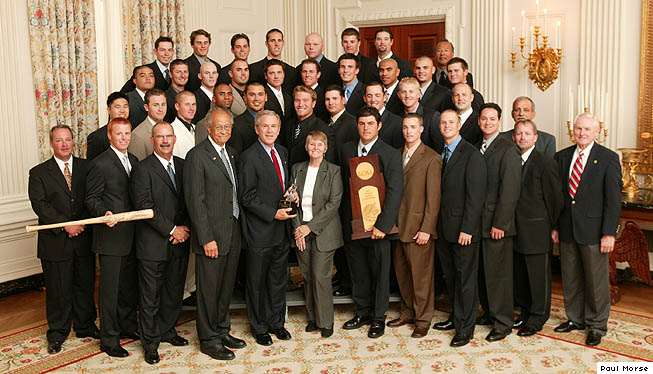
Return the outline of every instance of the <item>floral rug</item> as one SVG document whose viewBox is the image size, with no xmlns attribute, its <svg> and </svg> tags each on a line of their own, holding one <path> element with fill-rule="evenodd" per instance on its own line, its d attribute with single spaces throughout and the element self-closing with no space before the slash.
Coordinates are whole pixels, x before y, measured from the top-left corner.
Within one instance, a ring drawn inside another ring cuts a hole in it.
<svg viewBox="0 0 653 374">
<path fill-rule="evenodd" d="M 244 309 L 232 311 L 232 334 L 247 340 L 247 347 L 236 351 L 236 359 L 228 362 L 213 360 L 200 352 L 194 320 L 182 321 L 176 329 L 192 343 L 186 347 L 176 347 L 162 343 L 159 349 L 161 363 L 152 366 L 144 363 L 142 348 L 138 341 L 123 340 L 123 346 L 131 355 L 123 359 L 112 358 L 99 351 L 99 341 L 69 337 L 63 345 L 62 351 L 55 355 L 47 355 L 46 326 L 42 325 L 0 338 L 0 373 L 34 373 L 47 372 L 70 373 L 125 373 L 148 372 L 171 373 L 257 373 L 274 374 L 397 373 L 595 373 L 596 362 L 653 361 L 653 318 L 632 314 L 615 307 L 611 313 L 608 332 L 599 347 L 591 348 L 584 345 L 585 334 L 577 331 L 565 334 L 553 333 L 553 328 L 565 320 L 562 299 L 553 297 L 551 318 L 541 333 L 533 337 L 522 338 L 513 333 L 501 342 L 489 343 L 484 338 L 490 330 L 487 326 L 477 326 L 474 339 L 467 346 L 455 349 L 448 346 L 453 332 L 443 332 L 430 329 L 428 335 L 421 339 L 409 338 L 413 327 L 386 328 L 384 337 L 369 340 L 366 328 L 350 331 L 341 330 L 342 324 L 353 315 L 353 305 L 337 305 L 335 331 L 331 338 L 324 339 L 317 333 L 304 333 L 305 321 L 303 307 L 290 307 L 286 326 L 294 338 L 283 343 L 273 337 L 274 345 L 267 347 L 257 345 L 250 334 Z M 398 315 L 398 303 L 393 303 L 388 314 L 390 319 Z M 446 319 L 446 312 L 437 311 L 434 321 Z"/>
</svg>

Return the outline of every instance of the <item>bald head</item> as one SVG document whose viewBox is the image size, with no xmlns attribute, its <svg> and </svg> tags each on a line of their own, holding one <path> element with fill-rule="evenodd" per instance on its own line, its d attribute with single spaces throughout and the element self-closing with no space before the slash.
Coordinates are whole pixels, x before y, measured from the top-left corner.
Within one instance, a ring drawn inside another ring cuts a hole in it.
<svg viewBox="0 0 653 374">
<path fill-rule="evenodd" d="M 388 58 L 380 62 L 379 67 L 379 76 L 383 85 L 387 88 L 393 85 L 397 80 L 399 76 L 400 70 L 396 61 L 392 58 Z"/>
<path fill-rule="evenodd" d="M 423 86 L 430 82 L 436 70 L 431 58 L 427 56 L 423 56 L 416 59 L 415 64 L 414 70 L 414 74 L 421 86 Z"/>
<path fill-rule="evenodd" d="M 216 65 L 212 62 L 209 61 L 202 64 L 198 76 L 201 82 L 201 85 L 208 89 L 212 91 L 217 81 L 218 77 L 218 73 Z"/>
<path fill-rule="evenodd" d="M 308 34 L 305 39 L 304 49 L 307 56 L 309 58 L 317 59 L 323 53 L 324 45 L 323 40 L 320 34 L 314 32 Z"/>
<path fill-rule="evenodd" d="M 470 108 L 473 101 L 474 97 L 471 87 L 465 83 L 459 83 L 454 86 L 453 90 L 452 99 L 455 107 L 459 114 L 466 112 Z"/>
</svg>

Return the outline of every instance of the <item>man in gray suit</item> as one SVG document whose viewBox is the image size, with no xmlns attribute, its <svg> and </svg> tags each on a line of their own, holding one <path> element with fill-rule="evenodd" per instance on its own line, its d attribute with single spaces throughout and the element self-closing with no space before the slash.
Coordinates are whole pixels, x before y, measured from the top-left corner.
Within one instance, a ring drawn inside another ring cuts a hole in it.
<svg viewBox="0 0 653 374">
<path fill-rule="evenodd" d="M 522 120 L 528 120 L 533 121 L 536 115 L 534 101 L 528 97 L 524 96 L 520 96 L 514 100 L 511 114 L 515 124 Z M 556 152 L 556 141 L 555 136 L 538 129 L 538 138 L 535 145 L 536 149 L 541 152 L 550 157 L 554 156 Z M 512 129 L 501 133 L 501 137 L 513 141 L 514 129 Z"/>
<path fill-rule="evenodd" d="M 134 78 L 133 80 L 136 87 L 133 91 L 131 91 L 126 94 L 129 102 L 129 114 L 128 119 L 132 126 L 132 132 L 147 116 L 147 112 L 144 107 L 144 97 L 147 92 L 154 87 L 155 80 L 153 71 L 149 66 L 144 65 L 135 67 L 133 73 Z"/>
<path fill-rule="evenodd" d="M 197 302 L 197 327 L 201 352 L 215 359 L 222 360 L 231 360 L 235 358 L 234 352 L 226 348 L 238 349 L 247 346 L 244 341 L 230 335 L 229 305 L 234 285 L 241 244 L 241 222 L 239 202 L 237 196 L 238 186 L 235 177 L 236 164 L 235 151 L 225 144 L 231 136 L 232 120 L 231 114 L 221 108 L 216 108 L 212 111 L 210 124 L 208 128 L 209 137 L 189 151 L 185 160 L 184 177 L 185 200 L 191 220 L 191 248 L 196 256 Z"/>
</svg>

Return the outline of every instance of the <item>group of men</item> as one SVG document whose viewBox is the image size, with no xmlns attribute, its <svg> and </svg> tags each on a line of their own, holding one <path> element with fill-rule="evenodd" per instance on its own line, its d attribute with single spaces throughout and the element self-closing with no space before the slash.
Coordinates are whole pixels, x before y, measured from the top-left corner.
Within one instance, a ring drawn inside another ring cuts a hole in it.
<svg viewBox="0 0 653 374">
<path fill-rule="evenodd" d="M 345 244 L 334 257 L 341 285 L 335 294 L 352 294 L 357 312 L 342 328 L 356 329 L 369 324 L 368 337 L 376 338 L 384 335 L 392 262 L 402 298 L 401 314 L 386 326 L 414 325 L 413 338 L 426 336 L 433 314 L 437 276 L 441 272 L 453 309 L 448 319 L 432 326 L 440 330 L 456 330 L 450 345 L 463 346 L 472 340 L 475 324 L 492 324 L 487 341 L 502 340 L 517 326 L 521 337 L 536 334 L 549 317 L 551 285 L 550 262 L 551 242 L 560 242 L 565 304 L 569 321 L 555 329 L 560 332 L 588 328 L 587 345 L 597 345 L 606 331 L 609 312 L 607 253 L 613 249 L 619 215 L 620 169 L 617 154 L 595 142 L 599 124 L 591 114 L 581 114 L 574 123 L 575 145 L 555 154 L 555 137 L 537 130 L 533 100 L 517 97 L 512 106 L 513 130 L 500 134 L 502 109 L 474 90 L 466 61 L 453 55 L 453 45 L 444 39 L 436 44 L 436 65 L 430 57 L 418 57 L 414 66 L 392 54 L 393 32 L 382 28 L 376 34 L 377 62 L 359 54 L 360 36 L 355 29 L 346 29 L 340 36 L 345 53 L 334 63 L 323 56 L 323 40 L 317 33 L 307 35 L 305 45 L 306 58 L 296 69 L 279 59 L 284 42 L 281 30 L 273 29 L 266 34 L 267 57 L 248 65 L 249 37 L 239 33 L 230 40 L 235 60 L 223 68 L 207 56 L 212 37 L 204 30 L 192 31 L 190 40 L 194 53 L 185 60 L 172 60 L 173 40 L 161 36 L 155 43 L 156 62 L 135 68 L 123 91 L 111 94 L 107 101 L 109 123 L 88 136 L 88 161 L 72 156 L 72 130 L 56 125 L 49 134 L 54 157 L 30 170 L 29 195 L 41 224 L 153 208 L 155 218 L 135 223 L 114 221 L 91 228 L 75 226 L 39 232 L 39 252 L 47 284 L 48 352 L 57 353 L 73 325 L 78 336 L 100 338 L 102 350 L 114 358 L 128 356 L 119 339 L 141 339 L 146 363 L 157 363 L 160 342 L 181 346 L 189 343 L 174 330 L 184 299 L 195 298 L 200 350 L 212 358 L 229 361 L 246 342 L 230 335 L 229 306 L 236 277 L 243 277 L 250 329 L 258 345 L 273 345 L 272 335 L 281 340 L 292 339 L 284 325 L 288 257 L 291 240 L 289 210 L 277 207 L 291 185 L 290 166 L 309 159 L 304 146 L 307 134 L 318 129 L 328 136 L 327 160 L 340 165 L 345 190 L 340 208 Z M 376 154 L 386 187 L 384 202 L 369 239 L 352 240 L 349 159 Z M 100 256 L 100 331 L 95 325 L 94 284 L 95 266 L 93 252 Z M 514 305 L 522 308 L 518 321 L 513 321 Z M 484 314 L 477 317 L 479 299 Z"/>
</svg>

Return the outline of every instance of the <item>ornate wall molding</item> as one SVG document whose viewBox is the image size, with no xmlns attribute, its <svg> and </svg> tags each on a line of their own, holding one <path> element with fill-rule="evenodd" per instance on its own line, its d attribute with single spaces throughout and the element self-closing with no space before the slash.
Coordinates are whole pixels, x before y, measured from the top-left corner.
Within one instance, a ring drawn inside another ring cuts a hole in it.
<svg viewBox="0 0 653 374">
<path fill-rule="evenodd" d="M 653 0 L 642 0 L 642 17 L 640 51 L 640 73 L 639 102 L 637 134 L 637 147 L 650 150 L 644 157 L 644 162 L 639 165 L 638 170 L 639 173 L 648 174 L 653 173 L 653 65 Z"/>
<path fill-rule="evenodd" d="M 505 5 L 503 1 L 489 2 L 482 0 L 473 0 L 471 6 L 471 49 L 470 70 L 474 75 L 474 88 L 483 93 L 485 101 L 499 102 L 503 99 L 504 91 L 504 79 L 500 79 L 504 73 L 504 64 L 507 48 L 504 48 L 504 32 L 507 28 L 505 26 Z"/>
<path fill-rule="evenodd" d="M 436 22 L 445 21 L 445 34 L 447 38 L 452 39 L 455 37 L 455 28 L 457 23 L 455 17 L 455 6 L 448 6 L 446 7 L 434 7 L 407 9 L 402 9 L 372 12 L 366 11 L 360 8 L 355 11 L 350 11 L 342 12 L 345 26 L 373 26 L 394 25 Z"/>
</svg>

